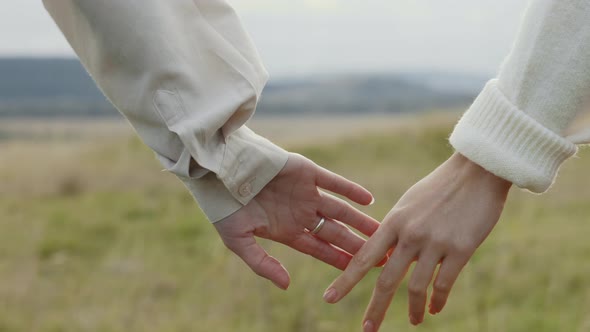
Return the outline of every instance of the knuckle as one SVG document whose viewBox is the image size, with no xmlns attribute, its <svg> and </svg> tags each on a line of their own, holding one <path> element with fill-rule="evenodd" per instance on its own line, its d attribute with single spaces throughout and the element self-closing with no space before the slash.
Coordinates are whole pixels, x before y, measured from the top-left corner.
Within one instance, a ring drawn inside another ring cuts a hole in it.
<svg viewBox="0 0 590 332">
<path fill-rule="evenodd" d="M 352 264 L 360 268 L 366 268 L 370 266 L 372 266 L 370 258 L 367 254 L 361 251 L 359 251 L 352 257 L 351 264 Z"/>
<path fill-rule="evenodd" d="M 439 235 L 436 235 L 432 237 L 431 242 L 432 246 L 437 249 L 445 251 L 448 249 L 450 241 L 447 237 Z"/>
<path fill-rule="evenodd" d="M 252 268 L 251 266 L 252 271 L 257 275 L 261 277 L 264 277 L 264 275 L 263 275 L 261 270 L 258 268 L 253 266 Z"/>
<path fill-rule="evenodd" d="M 388 218 L 395 219 L 393 220 L 397 220 L 400 222 L 404 222 L 402 221 L 408 220 L 409 214 L 406 210 L 406 209 L 402 207 L 396 206 L 390 212 L 388 216 Z"/>
<path fill-rule="evenodd" d="M 377 291 L 383 293 L 387 293 L 392 292 L 394 287 L 394 283 L 393 280 L 385 277 L 379 277 L 376 282 L 376 286 L 375 287 Z"/>
<path fill-rule="evenodd" d="M 463 258 L 471 256 L 475 249 L 475 246 L 467 242 L 459 242 L 452 244 L 450 247 L 451 252 Z"/>
<path fill-rule="evenodd" d="M 400 242 L 407 245 L 411 246 L 423 243 L 428 237 L 427 233 L 423 228 L 413 226 L 409 226 L 404 229 L 401 233 L 401 238 Z"/>
<path fill-rule="evenodd" d="M 346 226 L 339 224 L 339 222 L 338 221 L 334 221 L 333 225 L 334 227 L 332 231 L 332 237 L 334 238 L 333 242 L 339 243 L 340 242 L 346 241 L 348 233 L 347 229 L 345 228 Z"/>
<path fill-rule="evenodd" d="M 267 256 L 265 256 L 250 265 L 251 268 L 254 273 L 260 276 L 263 276 L 263 274 L 264 268 L 263 270 L 264 265 L 269 257 Z"/>
<path fill-rule="evenodd" d="M 346 202 L 340 202 L 336 212 L 339 218 L 339 219 L 347 220 L 350 212 L 350 209 L 352 209 L 352 206 Z"/>
<path fill-rule="evenodd" d="M 402 239 L 396 247 L 396 250 L 403 251 L 407 251 L 412 250 L 410 249 L 414 247 L 414 244 Z"/>
<path fill-rule="evenodd" d="M 377 232 L 384 232 L 388 234 L 398 234 L 399 232 L 398 227 L 395 222 L 392 221 L 394 220 L 390 220 L 386 219 L 386 220 L 382 222 L 377 230 Z"/>
<path fill-rule="evenodd" d="M 384 221 L 381 227 L 388 227 L 390 230 L 395 231 L 399 231 L 402 226 L 405 225 L 405 221 L 407 220 L 406 215 L 406 214 L 402 209 L 395 207 L 387 214 L 387 215 L 384 219 Z"/>
<path fill-rule="evenodd" d="M 408 294 L 412 297 L 425 297 L 426 295 L 426 290 L 425 288 L 415 284 L 410 283 L 408 286 Z"/>
<path fill-rule="evenodd" d="M 351 242 L 351 237 L 353 234 L 351 230 L 349 228 L 344 225 L 339 224 L 337 229 L 336 230 L 334 235 L 336 240 L 343 243 L 347 242 Z"/>
<path fill-rule="evenodd" d="M 445 294 L 450 292 L 451 288 L 451 284 L 449 282 L 442 280 L 438 280 L 434 283 L 433 287 L 435 291 Z"/>
</svg>

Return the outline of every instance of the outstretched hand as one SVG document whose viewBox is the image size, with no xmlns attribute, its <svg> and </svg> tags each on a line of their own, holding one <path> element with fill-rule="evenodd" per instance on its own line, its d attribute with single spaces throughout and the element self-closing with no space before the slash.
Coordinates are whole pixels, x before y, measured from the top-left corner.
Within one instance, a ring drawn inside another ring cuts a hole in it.
<svg viewBox="0 0 590 332">
<path fill-rule="evenodd" d="M 342 195 L 359 204 L 368 205 L 373 202 L 372 194 L 359 185 L 318 166 L 309 160 L 297 154 L 290 154 L 288 162 L 278 175 L 248 204 L 230 216 L 214 224 L 226 246 L 236 254 L 257 274 L 268 279 L 282 289 L 286 289 L 290 282 L 289 274 L 283 265 L 277 260 L 269 255 L 255 240 L 255 236 L 276 241 L 312 256 L 341 270 L 345 269 L 352 257 L 364 244 L 365 240 L 349 229 L 346 224 L 369 236 L 377 230 L 380 223 L 359 211 L 346 202 L 330 194 L 319 190 L 321 188 Z M 309 230 L 314 230 L 323 216 L 326 221 L 315 235 Z"/>
<path fill-rule="evenodd" d="M 373 295 L 365 315 L 363 326 L 365 332 L 377 331 L 398 288 L 413 261 L 418 261 L 408 283 L 409 299 L 409 315 L 411 323 L 417 325 L 423 321 L 427 299 L 427 290 L 434 276 L 436 266 L 441 265 L 434 282 L 428 312 L 435 314 L 441 311 L 445 305 L 452 287 L 460 272 L 478 247 L 490 233 L 500 217 L 511 183 L 493 175 L 461 155 L 455 154 L 438 168 L 407 191 L 385 218 L 381 226 L 358 252 L 346 269 L 332 284 L 323 296 L 328 303 L 335 303 L 344 297 L 389 250 L 392 254 L 377 280 Z"/>
</svg>

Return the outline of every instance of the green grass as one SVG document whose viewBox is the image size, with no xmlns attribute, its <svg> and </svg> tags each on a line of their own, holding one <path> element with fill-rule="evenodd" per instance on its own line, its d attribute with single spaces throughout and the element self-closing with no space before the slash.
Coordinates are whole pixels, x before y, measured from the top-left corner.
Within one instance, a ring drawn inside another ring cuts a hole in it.
<svg viewBox="0 0 590 332">
<path fill-rule="evenodd" d="M 293 282 L 287 293 L 276 289 L 271 283 L 258 278 L 224 247 L 189 195 L 171 175 L 159 172 L 160 167 L 147 149 L 134 138 L 122 144 L 105 142 L 64 153 L 70 158 L 49 167 L 35 167 L 35 177 L 24 171 L 19 175 L 19 155 L 4 159 L 14 163 L 0 167 L 0 177 L 6 187 L 15 188 L 13 194 L 0 190 L 0 331 L 253 331 L 303 331 L 308 332 L 359 331 L 361 319 L 379 271 L 375 270 L 339 305 L 325 305 L 320 296 L 338 271 L 279 245 L 264 241 L 265 247 L 282 261 L 290 271 Z M 587 174 L 590 169 L 590 152 L 583 149 L 578 158 L 567 162 L 552 192 L 540 197 L 514 189 L 501 221 L 467 266 L 456 285 L 447 308 L 435 317 L 428 317 L 420 328 L 412 328 L 407 321 L 407 298 L 404 284 L 394 300 L 383 331 L 590 331 L 590 185 Z M 377 196 L 376 205 L 363 210 L 381 219 L 405 190 L 449 156 L 451 151 L 446 140 L 450 126 L 425 126 L 381 134 L 374 133 L 321 146 L 299 146 L 294 149 L 320 164 L 363 184 Z"/>
</svg>

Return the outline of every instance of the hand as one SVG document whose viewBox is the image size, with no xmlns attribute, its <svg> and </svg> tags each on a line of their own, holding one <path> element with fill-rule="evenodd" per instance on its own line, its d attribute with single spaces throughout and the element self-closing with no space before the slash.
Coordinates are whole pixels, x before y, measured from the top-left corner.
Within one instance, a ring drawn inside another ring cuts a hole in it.
<svg viewBox="0 0 590 332">
<path fill-rule="evenodd" d="M 411 323 L 417 325 L 423 321 L 427 295 L 427 289 L 432 280 L 437 264 L 441 265 L 433 285 L 433 291 L 430 299 L 429 312 L 434 315 L 442 310 L 446 302 L 450 291 L 461 270 L 477 248 L 489 234 L 500 217 L 511 183 L 495 176 L 459 154 L 455 154 L 438 168 L 407 191 L 385 218 L 379 229 L 358 252 L 346 269 L 332 284 L 323 296 L 327 302 L 334 303 L 343 298 L 388 251 L 393 250 L 392 254 L 377 280 L 373 295 L 365 315 L 363 327 L 365 332 L 377 331 L 385 316 L 386 311 L 409 267 L 413 261 L 418 261 L 408 283 L 409 299 L 409 314 Z"/>
<path fill-rule="evenodd" d="M 366 241 L 343 224 L 347 224 L 369 236 L 375 232 L 379 225 L 377 221 L 357 210 L 342 200 L 319 190 L 321 188 L 340 194 L 360 204 L 367 205 L 373 202 L 372 194 L 359 185 L 318 166 L 309 160 L 297 154 L 290 154 L 288 161 L 279 174 L 270 182 L 263 189 L 252 201 L 232 215 L 214 224 L 226 246 L 236 254 L 257 274 L 268 279 L 281 289 L 287 289 L 290 279 L 288 272 L 279 261 L 267 254 L 263 248 L 256 243 L 255 236 L 279 242 L 318 259 L 342 270 L 347 266 L 352 257 Z M 309 230 L 313 230 L 318 224 L 322 216 L 327 220 L 317 234 L 313 235 Z"/>
</svg>

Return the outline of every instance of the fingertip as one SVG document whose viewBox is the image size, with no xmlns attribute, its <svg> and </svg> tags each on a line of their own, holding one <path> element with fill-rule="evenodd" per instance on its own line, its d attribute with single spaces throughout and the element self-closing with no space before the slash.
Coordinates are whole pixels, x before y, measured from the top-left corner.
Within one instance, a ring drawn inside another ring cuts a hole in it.
<svg viewBox="0 0 590 332">
<path fill-rule="evenodd" d="M 375 324 L 370 320 L 366 320 L 363 324 L 363 332 L 376 332 Z"/>
<path fill-rule="evenodd" d="M 372 194 L 368 192 L 362 194 L 364 195 L 355 201 L 357 203 L 364 206 L 370 206 L 374 204 L 375 200 Z"/>
<path fill-rule="evenodd" d="M 277 277 L 278 283 L 278 285 L 277 286 L 283 290 L 287 290 L 290 284 L 291 278 L 290 280 L 290 276 L 286 268 L 279 262 L 280 265 L 283 271 L 280 273 L 278 279 Z"/>
<path fill-rule="evenodd" d="M 276 276 L 274 280 L 271 280 L 277 287 L 283 290 L 287 290 L 289 288 L 290 282 L 290 277 L 286 269 L 284 269 L 282 273 Z"/>
<path fill-rule="evenodd" d="M 268 273 L 265 277 L 270 280 L 274 285 L 283 290 L 287 290 L 290 284 L 290 276 L 286 268 L 277 260 L 273 257 L 268 256 L 270 260 L 268 261 L 272 263 L 268 265 Z"/>
<path fill-rule="evenodd" d="M 424 314 L 422 313 L 414 313 L 416 314 L 412 314 L 409 316 L 410 322 L 412 325 L 417 326 L 424 322 Z"/>
<path fill-rule="evenodd" d="M 442 310 L 442 308 L 437 308 L 433 306 L 430 306 L 429 309 L 429 314 L 434 316 L 435 315 L 441 312 Z"/>
<path fill-rule="evenodd" d="M 282 290 L 287 290 L 289 286 L 290 282 L 288 280 L 287 282 L 281 281 L 271 280 L 271 281 L 274 285 Z"/>
<path fill-rule="evenodd" d="M 334 304 L 334 303 L 338 302 L 338 294 L 337 290 L 333 287 L 329 287 L 325 292 L 323 296 L 324 301 L 330 304 Z"/>
<path fill-rule="evenodd" d="M 374 197 L 372 193 L 361 185 L 355 182 L 349 181 L 350 186 L 346 193 L 341 193 L 349 199 L 358 204 L 365 206 L 371 205 L 374 201 Z"/>
<path fill-rule="evenodd" d="M 433 316 L 437 314 L 438 312 L 436 306 L 431 302 L 428 307 L 429 314 Z"/>
<path fill-rule="evenodd" d="M 446 299 L 443 300 L 439 298 L 436 298 L 436 294 L 433 294 L 433 298 L 430 303 L 429 306 L 429 312 L 431 315 L 435 315 L 441 312 L 444 308 L 446 304 Z"/>
<path fill-rule="evenodd" d="M 363 187 L 359 185 L 358 186 L 360 194 L 358 194 L 358 197 L 349 197 L 349 198 L 354 200 L 355 202 L 364 206 L 369 206 L 375 203 L 375 199 L 372 193 Z"/>
</svg>

